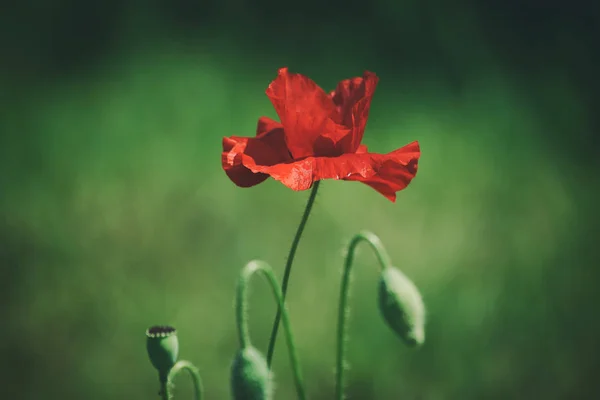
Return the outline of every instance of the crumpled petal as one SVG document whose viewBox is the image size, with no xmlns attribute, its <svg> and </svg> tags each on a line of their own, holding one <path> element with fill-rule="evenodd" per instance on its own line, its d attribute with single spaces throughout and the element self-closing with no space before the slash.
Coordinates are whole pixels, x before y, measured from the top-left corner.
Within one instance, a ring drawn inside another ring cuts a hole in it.
<svg viewBox="0 0 600 400">
<path fill-rule="evenodd" d="M 336 123 L 333 119 L 338 119 L 336 107 L 331 97 L 311 79 L 301 74 L 290 73 L 287 68 L 281 68 L 276 79 L 267 88 L 266 93 L 280 118 L 281 123 L 285 129 L 285 138 L 288 148 L 294 159 L 298 159 L 310 156 L 335 156 L 342 153 L 335 145 L 337 141 L 348 135 L 349 129 Z"/>
<path fill-rule="evenodd" d="M 261 165 L 252 158 L 248 157 L 242 159 L 243 165 L 253 172 L 259 174 L 266 174 L 281 182 L 288 187 L 297 191 L 309 189 L 315 181 L 326 179 L 353 180 L 362 182 L 372 187 L 391 201 L 395 201 L 396 192 L 406 187 L 416 174 L 418 161 L 420 154 L 418 142 L 414 142 L 406 146 L 387 154 L 366 153 L 366 146 L 361 146 L 361 153 L 345 154 L 338 157 L 308 157 L 301 160 L 272 165 Z"/>
<path fill-rule="evenodd" d="M 379 79 L 374 72 L 365 71 L 362 77 L 358 77 L 341 81 L 330 95 L 336 107 L 339 118 L 337 122 L 350 129 L 350 135 L 342 139 L 340 144 L 343 153 L 350 153 L 355 152 L 362 140 L 367 122 L 372 98 L 375 92 Z"/>
<path fill-rule="evenodd" d="M 257 134 L 255 138 L 232 136 L 223 138 L 222 166 L 229 178 L 237 185 L 241 187 L 250 187 L 259 184 L 269 177 L 269 174 L 256 173 L 248 169 L 244 164 L 251 163 L 268 166 L 291 161 L 291 157 L 286 146 L 283 129 L 281 124 L 266 117 L 261 117 L 258 122 L 257 129 Z"/>
<path fill-rule="evenodd" d="M 395 202 L 397 192 L 407 187 L 408 185 L 416 175 L 418 168 L 418 161 L 420 157 L 420 149 L 417 141 L 385 155 L 380 158 L 381 163 L 375 175 L 365 178 L 360 175 L 353 175 L 346 180 L 360 181 L 372 187 L 391 201 Z"/>
</svg>

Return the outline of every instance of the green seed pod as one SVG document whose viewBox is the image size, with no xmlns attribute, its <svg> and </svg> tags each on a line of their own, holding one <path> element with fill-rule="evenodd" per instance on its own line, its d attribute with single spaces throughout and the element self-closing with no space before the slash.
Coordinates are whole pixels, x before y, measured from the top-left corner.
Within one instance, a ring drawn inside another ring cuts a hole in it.
<svg viewBox="0 0 600 400">
<path fill-rule="evenodd" d="M 422 345 L 425 339 L 425 333 L 424 329 L 425 319 L 425 309 L 422 298 L 417 288 L 412 281 L 399 270 L 393 267 L 388 267 L 383 270 L 379 284 L 379 307 L 383 316 L 387 323 L 408 346 L 413 347 Z"/>
<path fill-rule="evenodd" d="M 168 326 L 153 326 L 146 331 L 147 340 L 146 344 L 148 355 L 152 364 L 158 370 L 160 379 L 164 382 L 170 370 L 176 362 L 178 357 L 179 346 L 175 328 Z"/>
<path fill-rule="evenodd" d="M 268 400 L 272 399 L 273 387 L 272 374 L 264 357 L 257 349 L 252 346 L 248 346 L 239 350 L 232 365 L 231 372 L 231 386 L 233 399 L 238 400 Z"/>
</svg>

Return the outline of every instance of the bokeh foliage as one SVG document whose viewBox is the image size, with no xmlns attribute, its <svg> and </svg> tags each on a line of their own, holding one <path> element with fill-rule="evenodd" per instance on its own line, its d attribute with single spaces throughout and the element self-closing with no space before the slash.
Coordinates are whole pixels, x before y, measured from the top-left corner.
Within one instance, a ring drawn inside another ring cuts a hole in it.
<svg viewBox="0 0 600 400">
<path fill-rule="evenodd" d="M 247 261 L 258 257 L 272 264 L 279 276 L 308 193 L 296 193 L 271 180 L 253 189 L 237 189 L 219 167 L 222 135 L 252 135 L 259 115 L 276 116 L 263 91 L 282 65 L 310 76 L 328 90 L 339 80 L 373 69 L 381 77 L 364 141 L 374 151 L 385 152 L 419 139 L 423 153 L 417 178 L 393 205 L 364 184 L 325 181 L 299 250 L 289 292 L 289 306 L 311 399 L 332 398 L 335 318 L 344 244 L 359 230 L 367 228 L 380 236 L 396 264 L 421 287 L 428 310 L 427 343 L 419 352 L 406 349 L 380 319 L 376 305 L 377 272 L 374 256 L 361 251 L 353 280 L 349 356 L 348 392 L 354 399 L 464 399 L 593 398 L 598 395 L 594 372 L 599 367 L 598 278 L 597 156 L 599 119 L 598 50 L 595 45 L 599 12 L 590 5 L 526 2 L 451 3 L 374 1 L 370 3 L 306 1 L 285 6 L 273 1 L 73 2 L 16 2 L 0 15 L 3 48 L 0 102 L 0 258 L 4 322 L 2 348 L 3 395 L 20 399 L 149 399 L 158 389 L 155 373 L 146 357 L 144 331 L 150 325 L 167 323 L 178 327 L 182 356 L 198 364 L 209 399 L 228 398 L 228 370 L 236 349 L 233 302 L 237 273 Z M 275 308 L 266 287 L 255 286 L 252 297 L 251 326 L 254 343 L 266 345 Z M 293 398 L 293 387 L 282 339 L 275 358 L 278 398 Z M 191 385 L 182 378 L 177 398 L 189 398 Z"/>
</svg>

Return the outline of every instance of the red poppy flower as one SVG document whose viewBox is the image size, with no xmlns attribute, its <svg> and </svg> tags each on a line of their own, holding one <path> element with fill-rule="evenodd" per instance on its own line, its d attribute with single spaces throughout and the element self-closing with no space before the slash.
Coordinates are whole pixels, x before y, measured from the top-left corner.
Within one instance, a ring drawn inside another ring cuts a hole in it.
<svg viewBox="0 0 600 400">
<path fill-rule="evenodd" d="M 333 92 L 328 94 L 313 81 L 305 76 L 288 72 L 288 68 L 281 68 L 276 79 L 270 84 L 266 92 L 280 118 L 280 123 L 266 117 L 261 117 L 258 122 L 257 133 L 254 138 L 234 136 L 223 138 L 222 166 L 231 180 L 240 187 L 250 187 L 261 183 L 270 176 L 293 190 L 305 190 L 310 188 L 315 181 L 326 179 L 360 181 L 372 187 L 391 201 L 395 201 L 397 191 L 404 189 L 416 175 L 420 151 L 418 141 L 386 154 L 367 153 L 367 146 L 361 144 L 368 117 L 371 100 L 379 79 L 374 73 L 365 72 L 363 76 L 341 81 Z"/>
</svg>

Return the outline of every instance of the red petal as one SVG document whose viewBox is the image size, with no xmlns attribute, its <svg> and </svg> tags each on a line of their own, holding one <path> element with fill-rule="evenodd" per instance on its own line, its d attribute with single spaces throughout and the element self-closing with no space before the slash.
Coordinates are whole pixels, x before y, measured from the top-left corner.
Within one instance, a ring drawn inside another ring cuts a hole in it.
<svg viewBox="0 0 600 400">
<path fill-rule="evenodd" d="M 267 166 L 258 164 L 249 158 L 243 160 L 245 166 L 253 172 L 267 174 L 294 190 L 305 190 L 310 188 L 315 181 L 326 179 L 354 180 L 366 183 L 392 201 L 395 201 L 395 192 L 405 188 L 416 174 L 417 163 L 420 156 L 420 152 L 418 142 L 414 142 L 404 147 L 384 155 L 380 154 L 366 153 L 345 154 L 338 157 L 309 157 L 302 160 Z M 360 149 L 366 151 L 364 147 Z"/>
<path fill-rule="evenodd" d="M 337 108 L 340 119 L 338 122 L 349 129 L 351 133 L 348 137 L 343 139 L 343 152 L 348 153 L 355 152 L 362 140 L 368 117 L 372 98 L 379 80 L 375 73 L 366 71 L 363 76 L 345 80 L 340 82 L 335 90 L 330 95 Z"/>
<path fill-rule="evenodd" d="M 291 159 L 285 143 L 283 129 L 280 123 L 265 117 L 261 117 L 258 122 L 256 138 L 241 137 L 235 136 L 223 138 L 222 166 L 229 177 L 235 184 L 241 187 L 248 187 L 256 185 L 268 178 L 267 174 L 253 172 L 243 165 L 247 163 L 257 163 L 260 165 L 272 165 L 280 163 L 289 162 Z"/>
<path fill-rule="evenodd" d="M 289 151 L 295 159 L 313 156 L 327 156 L 336 155 L 335 142 L 348 134 L 348 130 L 335 123 L 332 119 L 337 113 L 336 108 L 331 98 L 311 79 L 301 74 L 289 73 L 287 68 L 281 68 L 276 79 L 270 84 L 266 92 L 279 116 L 285 131 L 285 138 Z"/>
<path fill-rule="evenodd" d="M 357 155 L 358 154 L 366 153 L 368 150 L 367 146 L 362 144 L 360 145 L 359 145 L 356 151 Z"/>
<path fill-rule="evenodd" d="M 348 180 L 353 180 L 362 182 L 370 186 L 393 202 L 396 200 L 396 192 L 406 188 L 417 173 L 418 161 L 420 157 L 420 150 L 418 142 L 416 141 L 385 155 L 372 155 L 377 157 L 379 163 L 376 174 L 367 178 L 357 175 L 349 177 Z"/>
</svg>

